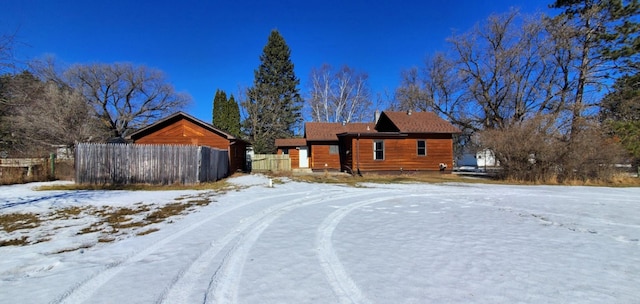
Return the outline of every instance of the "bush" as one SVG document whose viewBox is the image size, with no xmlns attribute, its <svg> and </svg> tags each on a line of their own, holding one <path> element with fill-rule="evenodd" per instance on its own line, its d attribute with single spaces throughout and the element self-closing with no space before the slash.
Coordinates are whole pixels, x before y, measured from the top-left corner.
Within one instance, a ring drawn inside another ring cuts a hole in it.
<svg viewBox="0 0 640 304">
<path fill-rule="evenodd" d="M 500 178 L 543 183 L 553 182 L 586 181 L 610 181 L 616 173 L 615 164 L 619 163 L 622 155 L 622 150 L 619 144 L 604 135 L 598 125 L 585 123 L 578 133 L 570 137 L 566 136 L 557 126 L 551 117 L 539 116 L 514 125 L 506 129 L 498 130 L 487 130 L 479 133 L 479 139 L 480 145 L 493 150 L 496 158 L 500 162 L 501 168 L 498 172 Z"/>
</svg>

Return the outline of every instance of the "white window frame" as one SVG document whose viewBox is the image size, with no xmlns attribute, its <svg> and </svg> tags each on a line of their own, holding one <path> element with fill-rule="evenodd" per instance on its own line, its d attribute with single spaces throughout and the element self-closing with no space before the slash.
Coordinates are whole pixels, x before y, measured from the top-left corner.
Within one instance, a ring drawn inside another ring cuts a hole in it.
<svg viewBox="0 0 640 304">
<path fill-rule="evenodd" d="M 373 142 L 373 159 L 376 160 L 384 160 L 385 158 L 384 140 L 376 140 L 374 141 Z M 377 158 L 378 151 L 382 153 L 382 158 Z M 381 149 L 377 149 L 377 144 L 380 143 L 381 145 Z"/>
<path fill-rule="evenodd" d="M 427 140 L 425 139 L 418 139 L 416 142 L 416 152 L 418 157 L 426 156 L 428 155 L 427 150 Z M 421 141 L 424 145 L 423 148 L 423 154 L 420 154 L 421 149 L 420 145 Z"/>
</svg>

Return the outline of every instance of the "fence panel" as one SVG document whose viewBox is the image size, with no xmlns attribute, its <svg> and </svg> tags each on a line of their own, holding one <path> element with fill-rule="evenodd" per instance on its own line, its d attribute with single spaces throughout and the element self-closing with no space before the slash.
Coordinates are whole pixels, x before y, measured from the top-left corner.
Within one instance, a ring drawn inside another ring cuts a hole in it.
<svg viewBox="0 0 640 304">
<path fill-rule="evenodd" d="M 272 171 L 276 172 L 281 171 L 291 171 L 291 160 L 288 154 L 279 155 L 271 154 L 254 154 L 251 161 L 251 170 L 256 172 L 267 171 Z"/>
<path fill-rule="evenodd" d="M 124 144 L 91 144 L 83 143 L 76 146 L 76 182 L 94 184 L 133 184 L 137 183 L 156 184 L 194 184 L 200 182 L 214 181 L 226 176 L 228 169 L 228 155 L 226 151 L 205 147 L 178 145 L 146 145 Z M 224 169 L 224 174 L 219 173 Z"/>
</svg>

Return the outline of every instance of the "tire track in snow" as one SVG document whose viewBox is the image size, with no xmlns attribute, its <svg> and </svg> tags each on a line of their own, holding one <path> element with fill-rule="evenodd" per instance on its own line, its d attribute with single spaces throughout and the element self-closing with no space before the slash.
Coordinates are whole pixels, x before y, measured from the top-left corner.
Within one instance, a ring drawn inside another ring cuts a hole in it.
<svg viewBox="0 0 640 304">
<path fill-rule="evenodd" d="M 226 247 L 234 240 L 245 233 L 245 232 L 263 218 L 276 211 L 291 204 L 300 203 L 306 200 L 319 198 L 324 195 L 319 194 L 315 196 L 307 196 L 303 198 L 269 207 L 249 217 L 242 219 L 241 223 L 233 227 L 223 238 L 218 241 L 213 241 L 207 250 L 199 255 L 185 270 L 179 274 L 157 302 L 160 303 L 187 303 L 193 289 L 207 273 L 206 273 L 214 258 Z M 239 240 L 237 240 L 233 247 L 237 247 Z M 287 194 L 287 196 L 296 195 L 301 193 Z M 264 198 L 271 199 L 276 197 Z M 227 254 L 231 251 L 230 249 Z"/>
<path fill-rule="evenodd" d="M 221 264 L 211 278 L 209 288 L 204 303 L 237 303 L 237 296 L 238 288 L 246 260 L 251 249 L 262 233 L 276 220 L 284 214 L 299 208 L 322 203 L 326 203 L 337 200 L 350 199 L 371 193 L 348 193 L 344 195 L 327 198 L 328 193 L 321 193 L 312 199 L 306 198 L 285 203 L 278 205 L 269 213 L 260 218 L 250 230 L 245 234 L 238 236 L 237 240 L 233 247 L 227 252 Z M 166 303 L 177 303 L 184 299 L 172 299 L 173 300 Z"/>
<path fill-rule="evenodd" d="M 391 197 L 387 195 L 378 198 L 350 204 L 340 208 L 329 215 L 325 219 L 318 228 L 318 234 L 316 241 L 321 266 L 334 292 L 338 298 L 339 303 L 372 303 L 361 291 L 356 284 L 351 278 L 340 261 L 333 247 L 332 240 L 333 233 L 338 224 L 350 213 L 359 208 L 372 204 L 395 199 L 397 197 Z M 429 195 L 410 195 L 413 196 L 431 196 Z"/>
<path fill-rule="evenodd" d="M 158 242 L 142 251 L 133 254 L 121 261 L 107 265 L 106 267 L 65 292 L 62 296 L 49 303 L 82 303 L 87 302 L 92 295 L 102 286 L 127 267 L 140 261 L 162 248 L 167 244 L 205 224 L 212 221 L 225 214 L 235 210 L 261 201 L 290 196 L 298 196 L 309 192 L 303 191 L 297 192 L 258 198 L 252 201 L 246 201 L 242 203 L 231 205 L 231 207 L 217 212 L 217 213 L 166 237 Z"/>
</svg>

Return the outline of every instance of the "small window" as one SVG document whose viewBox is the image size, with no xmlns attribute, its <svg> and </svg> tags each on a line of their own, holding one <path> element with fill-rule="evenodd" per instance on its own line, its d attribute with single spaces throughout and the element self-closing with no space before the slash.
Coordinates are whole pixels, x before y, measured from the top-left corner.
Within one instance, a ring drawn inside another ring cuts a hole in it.
<svg viewBox="0 0 640 304">
<path fill-rule="evenodd" d="M 330 145 L 329 148 L 329 154 L 339 154 L 339 149 L 338 145 Z"/>
<path fill-rule="evenodd" d="M 426 145 L 426 141 L 424 140 L 417 140 L 417 155 L 420 156 L 426 156 L 427 154 Z"/>
<path fill-rule="evenodd" d="M 282 148 L 282 154 L 289 154 L 289 149 L 287 148 Z"/>
<path fill-rule="evenodd" d="M 374 160 L 384 160 L 384 142 L 382 141 L 374 141 Z"/>
</svg>

